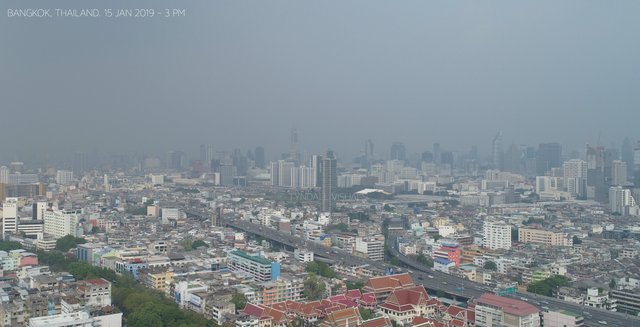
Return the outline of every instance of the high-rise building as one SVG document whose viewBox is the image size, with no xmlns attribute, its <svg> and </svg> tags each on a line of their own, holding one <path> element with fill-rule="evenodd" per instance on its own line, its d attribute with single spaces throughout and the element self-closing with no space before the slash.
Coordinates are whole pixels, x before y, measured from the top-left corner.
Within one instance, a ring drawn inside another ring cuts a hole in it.
<svg viewBox="0 0 640 327">
<path fill-rule="evenodd" d="M 56 239 L 61 238 L 67 235 L 78 236 L 77 229 L 79 218 L 80 210 L 47 210 L 44 214 L 44 233 L 51 235 Z"/>
<path fill-rule="evenodd" d="M 629 177 L 633 176 L 634 164 L 633 142 L 627 137 L 624 138 L 621 150 L 621 157 L 622 161 L 626 163 L 627 167 L 627 177 Z"/>
<path fill-rule="evenodd" d="M 285 187 L 293 187 L 292 180 L 292 171 L 295 167 L 295 163 L 290 161 L 280 160 L 278 163 L 278 186 Z"/>
<path fill-rule="evenodd" d="M 619 186 L 609 188 L 609 206 L 612 213 L 617 213 L 623 215 L 638 215 L 639 211 L 634 198 L 630 189 L 626 189 Z"/>
<path fill-rule="evenodd" d="M 492 143 L 492 160 L 491 164 L 493 169 L 504 170 L 504 156 L 502 144 L 502 133 L 500 130 L 494 137 Z"/>
<path fill-rule="evenodd" d="M 369 162 L 374 159 L 373 158 L 374 148 L 374 144 L 372 140 L 370 139 L 369 139 L 365 141 L 365 157 L 368 162 Z"/>
<path fill-rule="evenodd" d="M 501 221 L 496 221 L 488 220 L 483 222 L 483 247 L 494 250 L 501 249 L 511 249 L 511 226 Z"/>
<path fill-rule="evenodd" d="M 617 186 L 621 186 L 627 184 L 627 163 L 623 161 L 619 160 L 615 160 L 612 162 L 611 175 L 611 185 Z"/>
<path fill-rule="evenodd" d="M 279 161 L 277 162 L 271 162 L 270 169 L 271 186 L 279 186 Z"/>
<path fill-rule="evenodd" d="M 587 164 L 585 161 L 578 159 L 572 159 L 563 163 L 563 172 L 564 184 L 566 188 L 568 193 L 575 197 L 581 198 L 586 197 L 587 171 Z"/>
<path fill-rule="evenodd" d="M 298 144 L 298 134 L 297 130 L 294 126 L 291 130 L 290 148 L 289 159 L 290 160 L 294 161 L 296 164 L 300 163 L 301 159 L 301 155 L 299 151 Z"/>
<path fill-rule="evenodd" d="M 43 220 L 45 212 L 48 208 L 48 203 L 45 201 L 38 201 L 32 204 L 32 220 Z"/>
<path fill-rule="evenodd" d="M 505 153 L 504 158 L 504 171 L 516 173 L 520 173 L 522 164 L 523 156 L 523 152 L 521 148 L 515 144 L 511 144 Z"/>
<path fill-rule="evenodd" d="M 74 155 L 73 160 L 72 171 L 78 176 L 82 176 L 83 173 L 87 171 L 88 167 L 88 157 L 87 153 L 81 152 L 76 152 Z"/>
<path fill-rule="evenodd" d="M 586 158 L 588 171 L 587 180 L 587 196 L 589 199 L 593 199 L 600 202 L 606 202 L 608 186 L 605 181 L 605 147 L 595 147 L 587 146 Z"/>
<path fill-rule="evenodd" d="M 441 148 L 439 143 L 434 143 L 433 146 L 433 161 L 436 165 L 440 164 L 441 160 Z"/>
<path fill-rule="evenodd" d="M 200 159 L 203 163 L 204 167 L 206 171 L 211 171 L 212 165 L 212 161 L 214 158 L 214 150 L 212 145 L 201 144 L 200 147 Z"/>
<path fill-rule="evenodd" d="M 72 171 L 64 170 L 58 170 L 57 172 L 56 179 L 56 183 L 60 185 L 70 185 L 72 184 L 74 179 L 74 175 Z"/>
<path fill-rule="evenodd" d="M 404 144 L 401 142 L 394 142 L 391 146 L 390 155 L 390 159 L 393 160 L 398 160 L 405 161 L 406 159 L 406 150 Z"/>
<path fill-rule="evenodd" d="M 7 198 L 2 205 L 3 210 L 2 225 L 2 233 L 3 239 L 7 233 L 17 233 L 18 219 L 18 198 Z"/>
<path fill-rule="evenodd" d="M 635 146 L 633 150 L 633 159 L 634 165 L 633 176 L 633 180 L 636 187 L 640 187 L 640 141 L 638 141 Z"/>
<path fill-rule="evenodd" d="M 334 192 L 337 186 L 337 161 L 332 151 L 328 151 L 325 157 L 322 162 L 322 176 L 321 207 L 321 211 L 326 212 L 331 212 L 333 208 L 334 202 L 333 195 L 334 197 Z"/>
<path fill-rule="evenodd" d="M 255 148 L 254 154 L 254 158 L 255 166 L 258 168 L 264 169 L 266 166 L 265 150 L 263 146 L 259 146 Z"/>
<path fill-rule="evenodd" d="M 536 154 L 536 169 L 538 175 L 546 175 L 544 174 L 552 169 L 550 168 L 560 167 L 561 165 L 562 149 L 560 143 L 544 143 L 539 145 L 538 150 Z"/>
<path fill-rule="evenodd" d="M 322 187 L 322 169 L 323 157 L 320 155 L 313 155 L 311 161 L 311 167 L 313 170 L 315 174 L 315 187 Z"/>
<path fill-rule="evenodd" d="M 166 153 L 165 164 L 167 169 L 179 170 L 183 170 L 186 166 L 186 157 L 183 151 L 170 151 Z"/>
<path fill-rule="evenodd" d="M 8 184 L 9 182 L 10 169 L 8 167 L 4 166 L 0 167 L 0 184 Z"/>
<path fill-rule="evenodd" d="M 220 185 L 227 186 L 232 186 L 233 184 L 233 179 L 237 174 L 236 167 L 232 165 L 222 164 L 220 167 Z"/>
</svg>

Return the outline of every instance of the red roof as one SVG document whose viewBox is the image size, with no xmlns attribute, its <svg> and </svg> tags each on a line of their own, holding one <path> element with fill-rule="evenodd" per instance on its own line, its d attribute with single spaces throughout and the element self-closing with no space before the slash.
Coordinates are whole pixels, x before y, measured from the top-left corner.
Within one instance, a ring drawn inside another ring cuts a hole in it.
<svg viewBox="0 0 640 327">
<path fill-rule="evenodd" d="M 377 317 L 379 318 L 374 318 L 363 322 L 360 326 L 361 327 L 389 327 L 393 326 L 389 318 L 387 317 Z"/>
<path fill-rule="evenodd" d="M 502 308 L 503 312 L 513 315 L 522 317 L 537 313 L 539 312 L 538 308 L 524 301 L 516 300 L 488 293 L 484 293 L 477 301 L 477 305 L 485 304 Z"/>
<path fill-rule="evenodd" d="M 91 284 L 98 285 L 107 285 L 110 283 L 104 279 L 100 278 L 98 279 L 94 279 L 86 280 L 86 282 Z"/>
<path fill-rule="evenodd" d="M 379 291 L 390 290 L 403 287 L 410 286 L 414 285 L 412 279 L 410 275 L 406 273 L 400 274 L 384 276 L 374 277 L 370 278 L 364 288 L 368 290 Z"/>
</svg>

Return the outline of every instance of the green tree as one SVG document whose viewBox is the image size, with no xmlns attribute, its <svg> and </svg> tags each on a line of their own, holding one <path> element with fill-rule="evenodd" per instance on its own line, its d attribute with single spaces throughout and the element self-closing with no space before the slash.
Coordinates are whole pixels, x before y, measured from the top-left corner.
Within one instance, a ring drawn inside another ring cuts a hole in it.
<svg viewBox="0 0 640 327">
<path fill-rule="evenodd" d="M 191 243 L 191 248 L 194 249 L 196 249 L 200 247 L 204 247 L 208 248 L 210 246 L 202 240 L 198 240 L 200 239 L 193 241 L 192 245 Z"/>
<path fill-rule="evenodd" d="M 62 252 L 66 252 L 70 250 L 71 248 L 75 248 L 78 244 L 83 244 L 87 241 L 83 238 L 78 238 L 71 235 L 66 235 L 56 241 L 56 250 L 58 250 Z"/>
<path fill-rule="evenodd" d="M 181 241 L 180 240 L 180 244 L 184 249 L 186 251 L 192 250 L 193 239 L 191 237 L 187 237 Z"/>
<path fill-rule="evenodd" d="M 434 264 L 433 265 L 433 260 L 427 257 L 423 254 L 422 253 L 417 256 L 416 261 L 428 267 L 430 267 L 432 268 Z"/>
<path fill-rule="evenodd" d="M 13 250 L 22 249 L 22 245 L 18 242 L 12 241 L 0 241 L 0 250 L 5 251 L 9 251 Z"/>
<path fill-rule="evenodd" d="M 383 210 L 387 212 L 391 212 L 395 211 L 395 208 L 389 205 L 390 204 L 386 204 L 383 206 Z"/>
<path fill-rule="evenodd" d="M 496 263 L 492 261 L 486 261 L 483 266 L 483 268 L 487 270 L 496 271 L 497 269 L 498 268 Z"/>
<path fill-rule="evenodd" d="M 324 297 L 326 291 L 324 282 L 320 281 L 315 274 L 311 273 L 307 277 L 304 282 L 304 295 L 307 299 L 311 301 L 321 299 Z"/>
<path fill-rule="evenodd" d="M 234 304 L 237 311 L 240 310 L 244 309 L 247 303 L 247 299 L 245 295 L 241 293 L 237 292 L 233 295 L 231 302 Z"/>
<path fill-rule="evenodd" d="M 348 280 L 345 281 L 345 282 L 347 289 L 348 290 L 352 290 L 357 289 L 362 290 L 363 286 L 364 288 L 364 283 L 360 281 L 352 282 Z"/>
<path fill-rule="evenodd" d="M 613 290 L 616 288 L 616 283 L 614 279 L 610 279 L 612 280 L 609 283 L 609 288 Z"/>
<path fill-rule="evenodd" d="M 336 272 L 330 266 L 325 263 L 321 262 L 314 261 L 307 263 L 305 267 L 305 271 L 311 273 L 328 278 L 336 278 L 337 276 Z"/>
<path fill-rule="evenodd" d="M 553 296 L 553 290 L 557 288 L 570 285 L 569 280 L 566 276 L 555 275 L 555 276 L 550 277 L 541 281 L 530 283 L 527 287 L 527 291 L 529 292 L 547 296 Z"/>
<path fill-rule="evenodd" d="M 374 318 L 374 312 L 369 309 L 367 309 L 363 307 L 359 307 L 358 309 L 361 316 L 363 320 L 369 320 L 373 318 Z"/>
<path fill-rule="evenodd" d="M 577 236 L 575 234 L 572 238 L 572 240 L 574 245 L 578 245 L 582 244 L 582 240 Z"/>
<path fill-rule="evenodd" d="M 340 223 L 336 224 L 327 226 L 326 230 L 329 231 L 333 231 L 335 230 L 343 232 L 347 232 L 348 230 L 348 226 L 344 223 Z"/>
</svg>

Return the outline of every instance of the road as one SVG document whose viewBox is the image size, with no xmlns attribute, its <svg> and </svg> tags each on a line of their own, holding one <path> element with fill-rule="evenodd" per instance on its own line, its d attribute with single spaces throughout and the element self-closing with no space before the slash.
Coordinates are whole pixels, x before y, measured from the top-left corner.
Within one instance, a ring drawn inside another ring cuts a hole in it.
<svg viewBox="0 0 640 327">
<path fill-rule="evenodd" d="M 433 270 L 411 259 L 400 254 L 397 249 L 397 243 L 394 238 L 390 238 L 387 243 L 389 252 L 409 268 L 415 282 L 423 285 L 430 290 L 445 292 L 457 297 L 470 298 L 477 298 L 484 293 L 493 292 L 488 286 L 451 275 Z M 239 219 L 225 219 L 225 224 L 231 227 L 275 241 L 294 248 L 305 248 L 320 256 L 339 262 L 343 262 L 355 265 L 368 265 L 382 271 L 389 266 L 385 263 L 373 261 L 353 255 L 344 251 L 326 247 L 311 241 L 307 241 L 295 236 L 264 226 Z M 508 297 L 516 299 L 523 299 L 538 307 L 547 306 L 552 309 L 561 309 L 585 316 L 585 326 L 606 326 L 598 321 L 605 321 L 607 326 L 625 327 L 634 326 L 640 327 L 640 318 L 605 310 L 588 307 L 553 298 L 530 293 L 523 293 L 519 292 Z"/>
</svg>

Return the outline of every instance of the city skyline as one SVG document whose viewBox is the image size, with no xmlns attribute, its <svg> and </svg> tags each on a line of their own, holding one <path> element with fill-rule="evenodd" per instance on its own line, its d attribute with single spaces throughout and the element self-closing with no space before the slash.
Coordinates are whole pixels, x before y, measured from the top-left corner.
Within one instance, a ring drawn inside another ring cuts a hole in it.
<svg viewBox="0 0 640 327">
<path fill-rule="evenodd" d="M 108 23 L 104 21 L 39 21 L 4 18 L 0 22 L 1 31 L 20 30 L 21 34 L 2 32 L 2 40 L 9 46 L 0 54 L 2 113 L 16 122 L 0 128 L 0 145 L 9 155 L 67 151 L 142 152 L 159 153 L 173 149 L 188 149 L 197 143 L 225 143 L 229 149 L 263 146 L 273 153 L 287 152 L 291 126 L 298 127 L 300 148 L 319 154 L 330 148 L 340 155 L 361 149 L 363 140 L 370 138 L 383 149 L 386 142 L 403 141 L 409 152 L 421 151 L 420 146 L 438 142 L 458 152 L 474 144 L 486 152 L 496 131 L 503 131 L 505 144 L 532 144 L 559 142 L 568 149 L 599 143 L 608 146 L 632 135 L 640 118 L 640 99 L 635 91 L 639 75 L 638 50 L 629 31 L 640 29 L 640 24 L 634 15 L 640 3 L 619 1 L 615 6 L 570 2 L 503 3 L 498 7 L 469 1 L 462 8 L 453 3 L 409 2 L 399 6 L 381 2 L 273 3 L 255 4 L 221 1 L 183 4 L 191 15 L 185 20 Z M 142 2 L 148 4 L 174 4 L 168 1 Z M 169 31 L 161 37 L 156 32 L 161 27 Z M 601 24 L 593 24 L 593 17 L 599 17 Z M 575 3 L 582 11 L 574 12 Z M 46 5 L 46 0 L 32 3 Z"/>
</svg>

